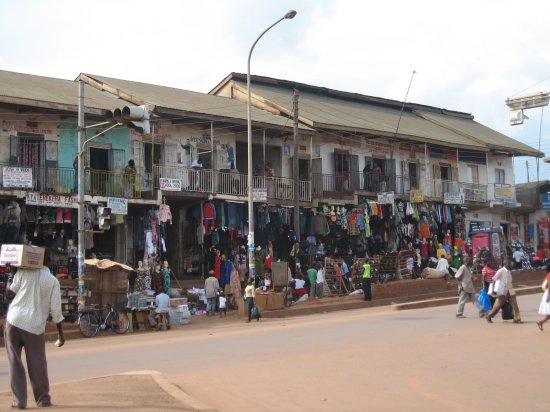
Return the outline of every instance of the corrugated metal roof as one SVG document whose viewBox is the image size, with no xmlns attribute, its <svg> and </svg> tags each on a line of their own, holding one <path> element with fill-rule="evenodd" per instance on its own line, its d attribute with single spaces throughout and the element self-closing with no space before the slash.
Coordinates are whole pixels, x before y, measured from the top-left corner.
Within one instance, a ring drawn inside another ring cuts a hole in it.
<svg viewBox="0 0 550 412">
<path fill-rule="evenodd" d="M 162 108 L 186 112 L 192 114 L 204 115 L 237 120 L 241 123 L 247 119 L 247 105 L 239 101 L 233 99 L 163 86 L 149 84 L 89 74 L 81 74 L 95 81 L 119 90 L 124 93 L 133 96 L 144 104 L 153 105 L 157 111 L 162 112 Z M 280 127 L 287 127 L 292 128 L 292 121 L 280 116 L 252 107 L 252 122 L 257 123 L 262 123 Z M 301 131 L 312 130 L 304 125 L 300 126 Z"/>
<path fill-rule="evenodd" d="M 479 150 L 486 150 L 485 145 L 467 138 L 460 134 L 419 117 L 408 111 L 404 111 L 400 121 L 400 111 L 390 107 L 364 103 L 356 100 L 346 100 L 300 90 L 299 99 L 299 114 L 300 118 L 308 119 L 314 128 L 324 128 L 385 135 L 394 135 L 399 121 L 399 128 L 397 135 L 401 138 L 455 147 L 459 146 Z M 290 111 L 292 90 L 264 84 L 253 83 L 251 92 Z M 232 80 L 241 87 L 246 87 L 246 83 L 239 80 Z"/>
<path fill-rule="evenodd" d="M 78 85 L 74 81 L 27 74 L 0 70 L 0 101 L 9 102 L 16 98 L 18 102 L 28 101 L 31 106 L 35 102 L 43 103 L 42 108 L 49 104 L 69 106 L 76 112 L 78 107 Z M 119 105 L 121 101 L 112 95 L 102 92 L 90 87 L 85 87 L 85 107 L 103 110 L 113 109 Z"/>
<path fill-rule="evenodd" d="M 529 146 L 476 122 L 470 114 L 452 111 L 414 103 L 407 103 L 399 121 L 402 103 L 396 101 L 366 96 L 282 80 L 252 75 L 252 94 L 263 98 L 288 112 L 291 110 L 291 96 L 293 87 L 297 86 L 300 92 L 299 103 L 300 118 L 315 128 L 326 128 L 341 131 L 352 131 L 390 136 L 394 134 L 399 122 L 398 138 L 448 146 L 487 151 L 492 150 L 501 150 L 516 155 L 543 156 L 543 154 Z M 232 73 L 210 92 L 214 93 L 229 82 L 234 82 L 240 88 L 246 88 L 246 76 L 239 73 Z"/>
<path fill-rule="evenodd" d="M 496 150 L 509 151 L 516 155 L 526 155 L 544 157 L 543 153 L 525 144 L 496 131 L 473 120 L 452 116 L 448 116 L 436 113 L 420 111 L 421 115 L 427 119 L 431 119 L 435 122 L 449 128 L 459 131 L 472 137 L 472 138 L 482 142 L 490 148 Z"/>
</svg>

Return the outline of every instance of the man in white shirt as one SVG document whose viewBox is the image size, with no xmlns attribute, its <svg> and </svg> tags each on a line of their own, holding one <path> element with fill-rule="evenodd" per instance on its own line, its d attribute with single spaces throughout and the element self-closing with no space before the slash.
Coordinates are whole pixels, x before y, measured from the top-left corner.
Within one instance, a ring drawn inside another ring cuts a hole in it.
<svg viewBox="0 0 550 412">
<path fill-rule="evenodd" d="M 516 248 L 512 255 L 513 260 L 514 258 L 515 264 L 515 269 L 522 269 L 522 262 L 523 252 L 522 252 L 517 248 Z"/>
<path fill-rule="evenodd" d="M 170 305 L 170 299 L 168 294 L 161 292 L 156 296 L 155 301 L 155 305 L 156 307 L 154 313 L 149 315 L 149 320 L 152 328 L 156 326 L 161 327 L 157 324 L 159 320 L 160 314 L 166 314 L 166 326 L 168 330 L 170 327 L 169 319 Z"/>
<path fill-rule="evenodd" d="M 505 259 L 504 266 L 497 271 L 493 277 L 492 282 L 500 281 L 505 284 L 504 293 L 501 295 L 496 296 L 496 300 L 491 311 L 487 314 L 486 318 L 487 322 L 492 323 L 492 318 L 496 315 L 507 300 L 509 301 L 512 306 L 514 314 L 514 323 L 518 324 L 522 323 L 519 307 L 517 303 L 516 294 L 512 282 L 512 272 L 511 274 L 512 263 L 509 259 Z"/>
<path fill-rule="evenodd" d="M 449 274 L 449 264 L 447 258 L 443 256 L 442 255 L 438 262 L 436 268 L 436 270 L 441 270 L 439 271 L 445 272 L 446 275 Z"/>
<path fill-rule="evenodd" d="M 57 324 L 58 336 L 57 346 L 62 346 L 65 341 L 61 322 L 65 319 L 62 314 L 60 286 L 59 282 L 51 273 L 48 267 L 50 260 L 49 250 L 45 249 L 44 266 L 40 269 L 19 269 L 16 273 L 12 283 L 8 286 L 10 295 L 15 293 L 15 297 L 10 305 L 6 319 L 5 332 L 5 343 L 12 394 L 12 408 L 24 410 L 27 406 L 27 384 L 25 370 L 21 356 L 24 347 L 29 377 L 36 403 L 40 407 L 46 407 L 51 406 L 44 333 L 48 317 L 51 312 L 52 320 Z"/>
<path fill-rule="evenodd" d="M 324 285 L 325 277 L 324 270 L 321 264 L 317 262 L 317 266 L 316 287 L 316 292 L 317 296 L 315 296 L 319 299 L 323 298 L 324 294 Z"/>
</svg>

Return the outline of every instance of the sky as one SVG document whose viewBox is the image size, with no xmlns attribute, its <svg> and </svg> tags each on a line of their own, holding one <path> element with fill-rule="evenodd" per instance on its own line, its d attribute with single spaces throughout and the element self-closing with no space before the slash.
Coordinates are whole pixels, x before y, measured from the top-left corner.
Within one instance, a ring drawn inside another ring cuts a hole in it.
<svg viewBox="0 0 550 412">
<path fill-rule="evenodd" d="M 72 80 L 81 72 L 207 93 L 231 72 L 246 73 L 248 53 L 256 38 L 268 27 L 293 8 L 298 13 L 293 20 L 284 20 L 264 35 L 254 48 L 251 63 L 251 74 L 294 81 L 322 87 L 403 101 L 410 83 L 407 101 L 471 113 L 476 121 L 538 149 L 550 156 L 550 111 L 548 107 L 527 110 L 524 125 L 510 126 L 506 98 L 550 90 L 550 0 L 464 0 L 460 2 L 392 0 L 382 2 L 370 0 L 180 0 L 134 1 L 122 0 L 0 0 L 0 69 Z M 514 160 L 516 183 L 537 180 L 536 159 L 521 157 Z M 550 164 L 539 161 L 539 179 L 550 179 Z"/>
</svg>

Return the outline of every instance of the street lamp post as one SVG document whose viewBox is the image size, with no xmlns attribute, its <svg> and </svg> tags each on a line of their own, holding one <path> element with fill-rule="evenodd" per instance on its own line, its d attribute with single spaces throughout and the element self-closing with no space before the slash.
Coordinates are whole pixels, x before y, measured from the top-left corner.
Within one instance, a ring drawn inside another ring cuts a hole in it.
<svg viewBox="0 0 550 412">
<path fill-rule="evenodd" d="M 262 36 L 273 27 L 285 19 L 291 19 L 295 17 L 297 13 L 295 10 L 291 10 L 262 32 L 254 42 L 249 52 L 247 66 L 247 132 L 248 154 L 247 158 L 248 162 L 248 176 L 247 180 L 248 192 L 248 222 L 249 226 L 248 243 L 249 269 L 249 278 L 254 278 L 255 273 L 254 234 L 253 205 L 253 183 L 252 160 L 252 136 L 251 113 L 251 101 L 250 78 L 250 62 L 252 53 L 255 46 Z"/>
</svg>

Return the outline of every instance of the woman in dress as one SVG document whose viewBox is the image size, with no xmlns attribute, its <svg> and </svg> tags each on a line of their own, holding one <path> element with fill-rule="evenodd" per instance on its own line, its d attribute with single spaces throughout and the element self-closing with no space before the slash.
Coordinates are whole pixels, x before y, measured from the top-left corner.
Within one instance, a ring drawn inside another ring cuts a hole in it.
<svg viewBox="0 0 550 412">
<path fill-rule="evenodd" d="M 537 323 L 538 328 L 543 332 L 543 324 L 550 319 L 550 296 L 549 291 L 548 284 L 550 280 L 550 264 L 547 267 L 547 274 L 543 283 L 542 287 L 545 291 L 542 298 L 539 308 L 539 314 L 544 315 Z"/>
</svg>

